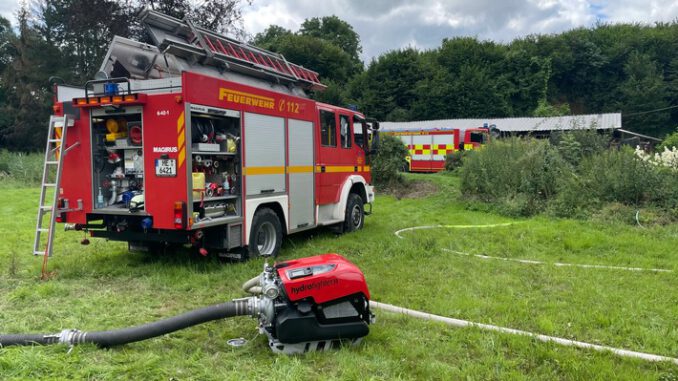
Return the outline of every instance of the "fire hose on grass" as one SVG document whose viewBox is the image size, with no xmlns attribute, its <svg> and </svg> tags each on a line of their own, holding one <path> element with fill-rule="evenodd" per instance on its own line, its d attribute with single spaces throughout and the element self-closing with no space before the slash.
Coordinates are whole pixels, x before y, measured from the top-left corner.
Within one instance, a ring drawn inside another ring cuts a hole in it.
<svg viewBox="0 0 678 381">
<path fill-rule="evenodd" d="M 379 302 L 371 301 L 372 307 L 393 313 L 397 313 L 425 320 L 441 322 L 448 325 L 461 328 L 466 328 L 470 327 L 497 332 L 530 337 L 543 342 L 552 342 L 557 344 L 604 352 L 608 352 L 621 357 L 634 358 L 654 362 L 670 362 L 678 365 L 678 358 L 675 358 L 600 345 L 540 334 L 504 327 L 451 318 L 414 310 Z M 394 233 L 399 239 L 403 239 L 402 232 L 440 228 L 457 229 L 488 228 L 503 227 L 513 225 L 513 223 L 500 223 L 498 224 L 472 225 L 430 225 L 410 227 L 398 230 Z M 573 267 L 631 271 L 646 271 L 660 273 L 669 273 L 673 271 L 667 269 L 609 266 L 585 264 L 574 264 L 557 262 L 552 265 L 559 267 Z M 526 264 L 546 264 L 546 262 L 531 260 L 496 257 L 473 254 L 447 249 L 442 250 L 460 255 L 485 259 L 491 259 L 509 261 Z"/>
<path fill-rule="evenodd" d="M 20 334 L 0 335 L 0 347 L 19 345 L 35 345 L 62 344 L 73 345 L 91 343 L 101 347 L 109 347 L 122 345 L 145 340 L 211 321 L 239 316 L 252 316 L 255 311 L 252 298 L 239 299 L 198 309 L 169 318 L 141 325 L 134 327 L 103 331 L 85 332 L 73 329 L 62 330 L 61 332 L 52 334 L 41 333 L 31 334 Z"/>
<path fill-rule="evenodd" d="M 474 328 L 496 332 L 530 337 L 542 342 L 552 342 L 561 345 L 593 350 L 603 352 L 608 352 L 621 357 L 633 358 L 640 359 L 652 362 L 669 362 L 678 365 L 678 358 L 664 356 L 640 352 L 600 345 L 540 334 L 509 328 L 457 319 L 432 314 L 378 302 L 372 301 L 371 303 L 372 307 L 386 311 L 413 317 L 423 320 L 441 322 L 450 326 L 461 328 Z"/>
</svg>

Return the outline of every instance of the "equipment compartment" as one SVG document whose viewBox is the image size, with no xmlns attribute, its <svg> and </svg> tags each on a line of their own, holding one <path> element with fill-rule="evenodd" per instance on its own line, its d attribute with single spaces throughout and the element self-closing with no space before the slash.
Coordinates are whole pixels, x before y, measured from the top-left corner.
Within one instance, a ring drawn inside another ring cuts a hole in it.
<svg viewBox="0 0 678 381">
<path fill-rule="evenodd" d="M 126 213 L 133 212 L 144 212 L 144 166 L 142 142 L 142 116 L 140 107 L 130 107 L 125 109 L 116 109 L 114 113 L 104 109 L 93 110 L 91 118 L 92 138 L 93 205 L 96 210 L 104 212 Z"/>
<path fill-rule="evenodd" d="M 215 220 L 232 217 L 237 217 L 241 215 L 240 131 L 240 113 L 229 110 L 224 110 L 192 105 L 190 122 L 191 142 L 191 159 L 192 173 L 191 180 L 192 216 L 194 223 L 203 225 L 210 224 Z"/>
</svg>

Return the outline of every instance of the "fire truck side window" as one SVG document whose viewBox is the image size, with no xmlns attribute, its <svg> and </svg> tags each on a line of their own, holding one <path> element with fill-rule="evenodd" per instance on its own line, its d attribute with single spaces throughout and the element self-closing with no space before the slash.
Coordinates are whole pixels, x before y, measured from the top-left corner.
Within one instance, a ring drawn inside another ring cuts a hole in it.
<svg viewBox="0 0 678 381">
<path fill-rule="evenodd" d="M 340 115 L 340 128 L 341 148 L 351 148 L 352 143 L 351 138 L 350 125 L 348 116 Z"/>
<path fill-rule="evenodd" d="M 484 133 L 476 132 L 472 132 L 470 138 L 471 138 L 471 142 L 476 143 L 485 144 L 485 139 L 486 135 Z"/>
<path fill-rule="evenodd" d="M 321 145 L 325 146 L 336 147 L 336 123 L 335 116 L 334 112 L 322 110 L 320 110 L 321 136 Z"/>
</svg>

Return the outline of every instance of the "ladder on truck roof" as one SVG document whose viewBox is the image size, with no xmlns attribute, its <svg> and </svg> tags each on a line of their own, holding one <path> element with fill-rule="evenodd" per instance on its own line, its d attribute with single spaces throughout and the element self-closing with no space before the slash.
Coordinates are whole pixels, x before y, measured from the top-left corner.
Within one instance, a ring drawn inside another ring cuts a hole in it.
<svg viewBox="0 0 678 381">
<path fill-rule="evenodd" d="M 322 90 L 326 88 L 320 81 L 316 72 L 295 64 L 288 62 L 283 55 L 255 47 L 209 30 L 196 26 L 189 19 L 180 20 L 164 14 L 148 9 L 143 9 L 140 14 L 140 18 L 157 47 L 162 51 L 184 58 L 191 64 L 210 65 L 244 74 L 268 79 L 283 83 L 291 83 L 307 89 Z"/>
<path fill-rule="evenodd" d="M 64 212 L 82 210 L 83 206 L 82 200 L 78 200 L 78 209 L 70 209 L 65 205 L 58 205 L 63 160 L 68 151 L 80 144 L 76 142 L 70 146 L 65 148 L 68 129 L 73 126 L 74 119 L 68 115 L 63 116 L 50 116 L 44 163 L 39 206 L 38 208 L 33 255 L 43 255 L 45 258 L 43 262 L 43 277 L 45 273 L 46 258 L 52 255 L 52 247 L 57 215 Z M 49 214 L 49 220 L 46 226 L 43 218 Z M 42 233 L 48 234 L 43 246 Z"/>
</svg>

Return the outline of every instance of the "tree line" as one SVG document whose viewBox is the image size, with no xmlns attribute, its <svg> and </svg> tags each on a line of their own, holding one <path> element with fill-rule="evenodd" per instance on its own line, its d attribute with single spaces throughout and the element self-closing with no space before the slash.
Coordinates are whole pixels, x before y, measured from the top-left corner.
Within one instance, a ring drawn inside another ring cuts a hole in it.
<svg viewBox="0 0 678 381">
<path fill-rule="evenodd" d="M 453 37 L 443 40 L 438 48 L 427 50 L 409 48 L 390 51 L 372 60 L 364 67 L 358 59 L 361 48 L 359 38 L 350 25 L 334 17 L 307 20 L 296 33 L 274 25 L 255 37 L 254 43 L 283 54 L 298 63 L 318 70 L 329 85 L 328 91 L 315 97 L 338 104 L 352 104 L 371 116 L 383 121 L 404 121 L 462 118 L 539 116 L 616 112 L 622 112 L 624 127 L 634 131 L 661 137 L 674 130 L 678 123 L 678 22 L 649 24 L 599 24 L 590 28 L 579 28 L 558 34 L 532 35 L 503 44 L 471 37 Z M 316 42 L 310 37 L 320 37 L 324 42 Z"/>
<path fill-rule="evenodd" d="M 438 48 L 427 50 L 408 48 L 390 51 L 365 63 L 361 59 L 362 49 L 359 36 L 350 24 L 334 16 L 306 19 L 296 32 L 274 25 L 254 36 L 248 36 L 243 29 L 241 10 L 250 0 L 209 0 L 198 2 L 183 0 L 34 0 L 17 11 L 15 26 L 0 16 L 0 148 L 25 151 L 42 149 L 53 98 L 49 78 L 56 77 L 64 83 L 81 84 L 94 76 L 114 34 L 141 40 L 147 39 L 135 18 L 141 7 L 149 7 L 179 18 L 189 16 L 206 28 L 231 32 L 255 45 L 281 53 L 290 61 L 317 71 L 328 89 L 310 95 L 321 101 L 345 106 L 353 105 L 368 115 L 383 121 L 405 121 L 456 118 L 530 116 L 611 112 L 622 112 L 624 128 L 662 138 L 678 126 L 678 75 L 678 22 L 650 24 L 600 24 L 556 34 L 532 35 L 503 44 L 471 37 L 451 37 L 442 41 Z"/>
</svg>

